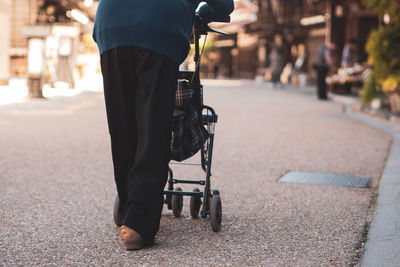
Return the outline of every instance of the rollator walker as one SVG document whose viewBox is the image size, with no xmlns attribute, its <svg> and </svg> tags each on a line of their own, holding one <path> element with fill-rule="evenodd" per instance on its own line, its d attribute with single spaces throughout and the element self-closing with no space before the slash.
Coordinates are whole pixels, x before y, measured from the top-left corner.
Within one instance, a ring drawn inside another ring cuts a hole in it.
<svg viewBox="0 0 400 267">
<path fill-rule="evenodd" d="M 192 165 L 200 165 L 205 174 L 205 180 L 197 180 L 179 179 L 174 177 L 173 170 L 169 166 L 168 175 L 168 190 L 164 190 L 164 202 L 173 213 L 176 218 L 181 216 L 183 205 L 183 196 L 190 196 L 190 214 L 193 219 L 197 219 L 199 215 L 204 219 L 209 216 L 212 230 L 215 232 L 219 232 L 221 228 L 222 214 L 222 207 L 220 193 L 217 189 L 211 189 L 211 171 L 214 140 L 214 132 L 218 117 L 214 109 L 209 106 L 203 104 L 203 87 L 200 81 L 200 62 L 203 50 L 200 53 L 200 37 L 208 35 L 208 32 L 212 32 L 226 35 L 226 33 L 218 31 L 209 27 L 208 24 L 212 22 L 222 22 L 226 23 L 230 22 L 230 17 L 220 18 L 207 18 L 196 14 L 194 25 L 194 37 L 195 53 L 194 57 L 195 67 L 195 71 L 179 71 L 178 79 L 188 81 L 189 86 L 194 91 L 193 96 L 197 96 L 202 109 L 201 116 L 202 122 L 208 133 L 208 137 L 200 149 L 201 160 L 200 164 L 189 164 Z M 191 184 L 203 186 L 203 191 L 196 187 L 190 192 L 183 191 L 177 184 Z M 118 214 L 119 206 L 119 199 L 117 195 L 114 206 L 114 221 L 117 226 L 121 226 Z M 175 162 L 172 165 L 179 164 L 186 165 L 188 164 Z"/>
</svg>

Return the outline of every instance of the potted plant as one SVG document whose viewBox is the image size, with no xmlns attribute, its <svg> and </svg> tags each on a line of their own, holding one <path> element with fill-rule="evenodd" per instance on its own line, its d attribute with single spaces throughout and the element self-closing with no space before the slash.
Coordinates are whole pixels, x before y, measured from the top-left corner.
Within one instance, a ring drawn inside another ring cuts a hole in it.
<svg viewBox="0 0 400 267">
<path fill-rule="evenodd" d="M 400 75 L 390 75 L 382 84 L 382 90 L 388 95 L 392 113 L 400 113 Z"/>
<path fill-rule="evenodd" d="M 400 0 L 366 0 L 366 4 L 376 12 L 381 15 L 384 19 L 385 24 L 370 33 L 366 46 L 369 62 L 373 67 L 373 73 L 374 81 L 388 97 L 390 102 L 392 112 L 399 113 L 400 109 L 400 52 Z"/>
</svg>

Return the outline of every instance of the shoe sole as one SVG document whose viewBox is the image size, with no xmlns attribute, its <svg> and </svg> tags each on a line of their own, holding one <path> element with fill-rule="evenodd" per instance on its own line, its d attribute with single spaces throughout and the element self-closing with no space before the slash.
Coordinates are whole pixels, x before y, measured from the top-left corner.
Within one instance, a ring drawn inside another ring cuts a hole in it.
<svg viewBox="0 0 400 267">
<path fill-rule="evenodd" d="M 154 240 L 150 241 L 147 241 L 135 239 L 129 239 L 124 241 L 124 246 L 125 250 L 140 250 L 145 248 L 152 247 L 154 244 Z"/>
</svg>

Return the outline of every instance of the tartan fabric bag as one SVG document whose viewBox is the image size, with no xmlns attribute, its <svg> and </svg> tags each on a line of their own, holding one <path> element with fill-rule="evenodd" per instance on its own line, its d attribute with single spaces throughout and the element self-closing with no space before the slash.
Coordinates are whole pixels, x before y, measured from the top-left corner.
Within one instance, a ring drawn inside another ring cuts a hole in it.
<svg viewBox="0 0 400 267">
<path fill-rule="evenodd" d="M 177 90 L 176 105 L 174 112 L 172 129 L 171 152 L 171 159 L 178 161 L 182 161 L 189 158 L 197 153 L 201 148 L 207 139 L 208 137 L 208 131 L 204 128 L 201 113 L 201 107 L 193 98 L 193 91 L 187 83 L 182 91 Z M 185 92 L 185 89 L 192 91 L 190 92 Z"/>
<path fill-rule="evenodd" d="M 184 108 L 184 106 L 192 100 L 193 94 L 193 89 L 189 86 L 189 82 L 185 80 L 183 80 L 178 82 L 178 86 L 176 91 L 175 106 L 177 108 Z"/>
</svg>

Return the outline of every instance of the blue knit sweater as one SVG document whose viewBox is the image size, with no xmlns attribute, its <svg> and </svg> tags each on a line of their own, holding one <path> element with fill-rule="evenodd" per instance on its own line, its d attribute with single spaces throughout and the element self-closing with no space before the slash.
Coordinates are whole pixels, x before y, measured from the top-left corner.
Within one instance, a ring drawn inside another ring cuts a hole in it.
<svg viewBox="0 0 400 267">
<path fill-rule="evenodd" d="M 149 49 L 158 52 L 167 56 L 175 61 L 179 64 L 185 60 L 190 48 L 189 39 L 193 24 L 195 11 L 201 0 L 101 0 L 99 4 L 96 16 L 93 37 L 97 44 L 101 53 L 116 47 L 134 45 Z M 210 16 L 221 17 L 227 17 L 234 9 L 233 0 L 206 0 L 208 7 L 203 9 L 211 12 Z"/>
</svg>

